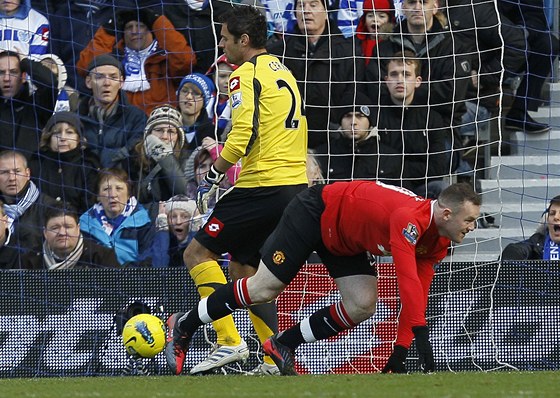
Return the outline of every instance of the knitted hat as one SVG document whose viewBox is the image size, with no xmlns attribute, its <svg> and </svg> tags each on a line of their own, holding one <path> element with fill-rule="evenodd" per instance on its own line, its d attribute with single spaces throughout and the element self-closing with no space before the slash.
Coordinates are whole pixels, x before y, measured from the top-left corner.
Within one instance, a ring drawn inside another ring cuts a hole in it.
<svg viewBox="0 0 560 398">
<path fill-rule="evenodd" d="M 184 77 L 180 83 L 177 92 L 177 97 L 179 97 L 179 94 L 183 86 L 188 83 L 194 84 L 202 92 L 204 101 L 204 107 L 206 107 L 210 101 L 211 101 L 215 94 L 216 89 L 214 84 L 212 80 L 208 77 L 200 73 L 192 73 Z"/>
<path fill-rule="evenodd" d="M 53 114 L 50 118 L 45 125 L 43 131 L 48 134 L 54 126 L 58 123 L 65 122 L 74 127 L 79 136 L 82 137 L 82 124 L 77 114 L 72 112 L 66 111 L 61 111 Z"/>
<path fill-rule="evenodd" d="M 234 72 L 239 66 L 231 63 L 228 60 L 225 54 L 222 54 L 221 56 L 217 58 L 215 62 L 211 65 L 206 74 L 207 75 L 213 74 L 216 70 L 217 66 L 223 63 L 231 67 Z"/>
<path fill-rule="evenodd" d="M 119 69 L 122 75 L 123 73 L 123 67 L 122 63 L 113 56 L 109 54 L 103 54 L 96 57 L 88 64 L 87 69 L 88 74 L 93 69 L 100 66 L 108 65 L 113 66 Z"/>
<path fill-rule="evenodd" d="M 335 121 L 339 123 L 346 114 L 354 112 L 359 112 L 366 116 L 370 122 L 370 126 L 376 126 L 377 124 L 376 116 L 373 111 L 373 104 L 367 95 L 360 92 L 347 92 L 343 97 L 339 104 L 335 113 L 336 117 Z"/>
<path fill-rule="evenodd" d="M 137 9 L 127 9 L 117 12 L 117 19 L 118 27 L 117 27 L 120 31 L 124 31 L 124 28 L 128 22 L 133 21 L 141 22 L 145 25 L 150 29 L 151 27 L 151 23 L 146 14 L 143 10 Z"/>
<path fill-rule="evenodd" d="M 363 10 L 364 14 L 368 12 L 377 11 L 385 12 L 389 14 L 391 22 L 394 20 L 394 6 L 392 0 L 364 0 L 363 5 Z"/>
<path fill-rule="evenodd" d="M 176 209 L 185 211 L 191 214 L 191 218 L 193 216 L 197 208 L 196 203 L 193 199 L 189 199 L 187 195 L 175 195 L 165 202 L 165 210 L 168 215 L 171 211 Z"/>
<path fill-rule="evenodd" d="M 363 7 L 363 13 L 359 20 L 356 32 L 367 32 L 366 22 L 365 21 L 367 13 L 375 11 L 384 12 L 389 15 L 389 22 L 394 23 L 395 21 L 395 12 L 393 2 L 392 0 L 364 0 Z"/>
<path fill-rule="evenodd" d="M 175 127 L 179 130 L 178 138 L 179 138 L 178 148 L 182 148 L 184 144 L 184 134 L 182 130 L 183 124 L 182 116 L 180 112 L 176 109 L 170 105 L 162 105 L 153 109 L 148 119 L 144 132 L 144 137 L 151 133 L 152 129 L 157 125 L 161 123 L 168 123 Z"/>
</svg>

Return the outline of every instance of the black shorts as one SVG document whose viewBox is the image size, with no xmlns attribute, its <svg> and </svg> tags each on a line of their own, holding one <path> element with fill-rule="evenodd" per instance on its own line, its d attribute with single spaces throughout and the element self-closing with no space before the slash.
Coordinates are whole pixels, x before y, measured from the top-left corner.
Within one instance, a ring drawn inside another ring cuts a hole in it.
<svg viewBox="0 0 560 398">
<path fill-rule="evenodd" d="M 322 198 L 322 190 L 324 186 L 316 185 L 297 195 L 287 207 L 277 227 L 264 244 L 262 250 L 262 260 L 271 272 L 285 284 L 289 284 L 294 278 L 313 251 L 317 252 L 330 275 L 334 278 L 356 275 L 368 275 L 377 276 L 377 272 L 370 255 L 366 252 L 351 256 L 337 256 L 328 251 L 322 242 L 320 220 L 325 207 Z"/>
<path fill-rule="evenodd" d="M 209 250 L 217 254 L 229 252 L 233 261 L 257 267 L 260 261 L 260 249 L 265 241 L 276 226 L 281 217 L 284 210 L 294 196 L 308 187 L 304 184 L 299 185 L 252 188 L 239 188 L 235 187 L 220 198 L 206 224 L 198 232 L 195 236 L 196 240 Z"/>
</svg>

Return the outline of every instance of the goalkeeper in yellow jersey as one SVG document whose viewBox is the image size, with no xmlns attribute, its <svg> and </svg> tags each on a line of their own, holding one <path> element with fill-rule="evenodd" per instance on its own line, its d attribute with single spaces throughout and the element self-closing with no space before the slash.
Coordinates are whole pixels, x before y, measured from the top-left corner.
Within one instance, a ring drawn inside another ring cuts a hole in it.
<svg viewBox="0 0 560 398">
<path fill-rule="evenodd" d="M 229 99 L 232 112 L 232 127 L 221 153 L 199 186 L 197 193 L 197 204 L 201 213 L 206 213 L 208 200 L 216 191 L 227 170 L 241 158 L 242 170 L 234 188 L 220 198 L 207 222 L 186 249 L 183 257 L 201 297 L 206 297 L 219 287 L 228 283 L 217 261 L 222 253 L 229 252 L 232 259 L 229 268 L 231 277 L 235 280 L 253 275 L 256 271 L 260 260 L 259 250 L 280 219 L 284 209 L 293 197 L 307 187 L 306 166 L 307 140 L 307 122 L 304 115 L 302 99 L 295 79 L 289 70 L 274 56 L 268 54 L 265 48 L 267 37 L 267 20 L 255 7 L 239 5 L 223 15 L 220 45 L 230 62 L 240 67 L 231 74 L 229 81 Z M 246 360 L 249 354 L 248 346 L 241 338 L 233 322 L 232 316 L 213 322 L 218 338 L 217 347 L 206 359 L 192 368 L 190 374 L 209 373 L 229 363 Z M 168 343 L 165 351 L 167 362 L 173 373 L 180 374 L 183 369 L 187 346 L 177 325 L 184 313 L 175 313 L 168 320 Z M 275 304 L 269 303 L 250 308 L 249 314 L 260 341 L 264 342 L 277 331 L 277 316 Z M 278 374 L 278 368 L 268 356 L 256 371 L 262 374 Z"/>
</svg>

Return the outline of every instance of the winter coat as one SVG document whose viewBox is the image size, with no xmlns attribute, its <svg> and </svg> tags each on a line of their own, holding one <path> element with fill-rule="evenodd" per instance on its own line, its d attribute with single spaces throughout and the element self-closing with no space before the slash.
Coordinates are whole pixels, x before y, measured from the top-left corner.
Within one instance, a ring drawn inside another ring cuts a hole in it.
<svg viewBox="0 0 560 398">
<path fill-rule="evenodd" d="M 90 239 L 83 239 L 83 252 L 75 266 L 73 268 L 77 269 L 92 268 L 115 268 L 120 266 L 115 255 L 114 251 L 98 244 L 94 241 Z M 35 253 L 29 253 L 24 256 L 22 260 L 23 268 L 30 269 L 47 269 L 46 265 L 44 264 L 42 251 Z"/>
<path fill-rule="evenodd" d="M 146 76 L 150 84 L 150 89 L 146 91 L 126 92 L 128 98 L 131 104 L 143 110 L 148 116 L 156 105 L 172 103 L 176 102 L 176 92 L 178 84 L 182 77 L 191 72 L 192 68 L 196 63 L 196 58 L 192 49 L 183 37 L 165 16 L 160 16 L 154 23 L 152 31 L 158 43 L 157 51 L 148 57 L 144 64 Z M 124 55 L 124 38 L 116 42 L 115 36 L 108 34 L 103 27 L 100 27 L 86 47 L 80 54 L 80 58 L 76 65 L 79 73 L 85 77 L 89 63 L 97 56 L 102 54 L 111 53 L 121 60 Z"/>
<path fill-rule="evenodd" d="M 401 161 L 400 157 L 394 156 L 384 156 L 379 154 L 389 154 L 396 151 L 392 148 L 379 141 L 379 136 L 373 135 L 360 142 L 356 142 L 339 134 L 337 138 L 330 140 L 329 144 L 323 144 L 316 149 L 316 157 L 319 161 L 324 178 L 330 183 L 335 181 L 360 179 L 379 180 L 384 181 L 385 178 L 399 178 L 398 171 Z"/>
<path fill-rule="evenodd" d="M 130 174 L 132 168 L 136 167 L 131 157 L 134 147 L 142 138 L 147 119 L 146 115 L 139 109 L 130 105 L 124 93 L 121 91 L 119 102 L 113 113 L 102 122 L 98 120 L 96 115 L 90 113 L 90 98 L 84 98 L 80 104 L 79 109 L 79 113 L 83 126 L 83 134 L 87 141 L 88 148 L 99 157 L 102 168 L 116 167 L 124 169 Z"/>
<path fill-rule="evenodd" d="M 72 205 L 76 208 L 79 214 L 83 213 L 96 202 L 97 186 L 96 182 L 100 165 L 98 157 L 89 150 L 78 147 L 70 151 L 62 153 L 45 150 L 33 156 L 29 163 L 32 179 L 41 192 Z"/>
<path fill-rule="evenodd" d="M 33 94 L 30 93 L 29 83 L 24 83 L 19 93 L 12 98 L 0 98 L 0 150 L 10 149 L 19 151 L 29 160 L 39 149 L 41 130 L 52 114 L 58 94 L 57 80 L 50 70 L 39 63 L 26 58 L 20 62 L 21 71 L 28 73 L 37 88 Z"/>
<path fill-rule="evenodd" d="M 35 203 L 28 208 L 21 217 L 14 221 L 13 230 L 8 243 L 4 246 L 0 248 L 0 269 L 23 269 L 22 256 L 29 252 L 33 253 L 42 250 L 44 219 L 45 209 L 56 204 L 56 200 L 47 195 L 40 193 Z M 5 197 L 1 197 L 5 203 L 11 202 Z M 21 191 L 25 192 L 27 188 Z"/>
<path fill-rule="evenodd" d="M 447 0 L 448 7 L 446 9 L 450 28 L 456 41 L 463 44 L 466 55 L 470 55 L 471 64 L 473 69 L 479 71 L 480 89 L 485 94 L 499 94 L 501 72 L 504 68 L 506 72 L 504 79 L 521 71 L 525 65 L 525 38 L 521 30 L 514 27 L 512 22 L 507 19 L 505 15 L 499 14 L 494 4 L 481 0 Z M 476 98 L 477 90 L 470 84 L 468 98 Z"/>
<path fill-rule="evenodd" d="M 406 20 L 396 26 L 394 32 L 376 46 L 376 51 L 366 70 L 366 80 L 372 83 L 367 85 L 369 97 L 376 102 L 386 91 L 385 85 L 379 86 L 386 76 L 386 60 L 391 58 L 396 52 L 411 51 L 422 61 L 421 69 L 422 84 L 415 92 L 415 101 L 419 104 L 429 104 L 447 120 L 459 123 L 460 117 L 465 110 L 462 101 L 465 100 L 467 88 L 470 81 L 471 66 L 469 56 L 461 55 L 466 53 L 461 43 L 454 42 L 449 31 L 440 25 L 438 20 L 434 17 L 432 29 L 427 33 L 428 40 L 418 45 L 414 43 L 408 32 Z"/>
<path fill-rule="evenodd" d="M 450 172 L 451 157 L 450 152 L 451 132 L 447 124 L 440 115 L 428 106 L 411 105 L 406 107 L 402 106 L 392 105 L 386 98 L 379 109 L 378 132 L 381 143 L 392 149 L 391 153 L 397 153 L 397 161 L 393 160 L 389 166 L 381 166 L 395 168 L 395 161 L 399 166 L 392 170 L 392 175 L 396 174 L 399 178 L 391 184 L 402 186 L 411 190 L 426 181 L 426 177 L 435 177 L 439 179 Z"/>
<path fill-rule="evenodd" d="M 90 209 L 80 217 L 80 228 L 86 239 L 88 237 L 94 239 L 98 243 L 114 250 L 118 260 L 121 265 L 125 266 L 136 265 L 144 266 L 159 261 L 153 257 L 162 255 L 163 251 L 160 246 L 160 242 L 156 239 L 155 229 L 145 208 L 138 203 L 133 212 L 114 230 L 110 236 L 105 233 L 99 220 L 95 217 L 93 209 Z"/>
<path fill-rule="evenodd" d="M 88 6 L 87 2 L 78 2 L 82 4 L 76 4 L 76 1 L 60 3 L 65 6 L 60 7 L 53 13 L 49 13 L 49 21 L 51 29 L 50 43 L 51 47 L 51 52 L 58 55 L 62 60 L 67 68 L 68 76 L 68 85 L 77 88 L 82 92 L 86 92 L 87 89 L 77 71 L 76 64 L 79 59 L 80 52 L 83 51 L 91 39 L 93 34 L 102 24 L 107 22 L 110 18 L 114 18 L 115 10 L 112 2 L 107 1 L 107 5 L 101 6 Z M 119 7 L 125 8 L 130 7 L 136 7 L 136 2 L 132 0 L 119 0 Z"/>
<path fill-rule="evenodd" d="M 545 233 L 537 232 L 530 237 L 530 238 L 520 242 L 511 243 L 506 246 L 502 253 L 501 260 L 543 260 L 543 255 L 545 239 Z"/>
</svg>

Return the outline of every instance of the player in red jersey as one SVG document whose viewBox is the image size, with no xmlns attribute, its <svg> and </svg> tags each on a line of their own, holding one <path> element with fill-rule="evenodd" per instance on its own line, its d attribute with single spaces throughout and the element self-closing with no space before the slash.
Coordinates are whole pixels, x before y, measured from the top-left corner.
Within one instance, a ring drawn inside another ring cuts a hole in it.
<svg viewBox="0 0 560 398">
<path fill-rule="evenodd" d="M 340 302 L 319 310 L 296 325 L 270 338 L 263 346 L 265 352 L 273 358 L 283 375 L 295 374 L 294 350 L 301 344 L 328 338 L 353 327 L 372 316 L 375 310 L 377 298 L 377 273 L 370 256 L 381 255 L 393 255 L 402 306 L 395 349 L 383 372 L 406 372 L 404 361 L 413 338 L 415 338 L 422 369 L 426 372 L 434 371 L 434 361 L 425 316 L 429 289 L 434 273 L 433 266 L 445 257 L 451 241 L 461 243 L 467 233 L 473 230 L 480 213 L 481 198 L 467 183 L 454 184 L 445 189 L 436 200 L 424 199 L 405 189 L 384 184 L 364 181 L 354 181 L 314 186 L 299 194 L 288 205 L 281 220 L 262 248 L 262 259 L 255 275 L 226 285 L 200 301 L 196 309 L 189 312 L 175 324 L 173 344 L 182 348 L 185 354 L 192 336 L 198 327 L 229 314 L 237 309 L 274 300 L 294 278 L 311 253 L 316 251 L 336 283 L 342 298 Z"/>
</svg>

